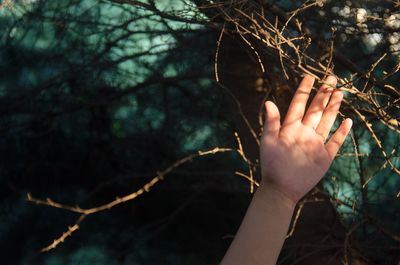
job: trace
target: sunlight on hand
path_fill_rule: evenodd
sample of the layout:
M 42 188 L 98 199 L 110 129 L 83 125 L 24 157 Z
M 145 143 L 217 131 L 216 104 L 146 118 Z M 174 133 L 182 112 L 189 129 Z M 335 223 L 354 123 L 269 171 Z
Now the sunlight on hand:
M 326 140 L 335 121 L 344 94 L 335 88 L 337 80 L 334 76 L 329 76 L 318 91 L 307 110 L 306 105 L 315 80 L 312 76 L 306 75 L 301 82 L 292 100 L 283 123 L 280 123 L 280 114 L 276 105 L 270 101 L 265 102 L 266 115 L 260 150 L 262 178 L 265 185 L 271 185 L 296 203 L 302 197 L 317 184 L 327 171 L 350 130 L 352 125 L 352 119 L 345 119 L 330 139 Z

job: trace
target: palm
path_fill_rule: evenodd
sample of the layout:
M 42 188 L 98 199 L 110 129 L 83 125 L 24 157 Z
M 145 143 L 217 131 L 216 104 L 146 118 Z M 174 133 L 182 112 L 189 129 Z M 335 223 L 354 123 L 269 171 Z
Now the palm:
M 326 172 L 351 127 L 351 120 L 342 124 L 338 130 L 326 144 L 324 142 L 335 120 L 343 96 L 341 92 L 332 88 L 337 80 L 333 78 L 327 79 L 327 83 L 330 82 L 331 88 L 325 85 L 318 92 L 305 114 L 305 108 L 314 80 L 311 76 L 306 76 L 300 85 L 292 101 L 283 125 L 281 127 L 279 111 L 272 102 L 266 102 L 266 121 L 261 144 L 261 159 L 263 182 L 267 185 L 272 185 L 294 201 L 298 200 L 317 184 Z

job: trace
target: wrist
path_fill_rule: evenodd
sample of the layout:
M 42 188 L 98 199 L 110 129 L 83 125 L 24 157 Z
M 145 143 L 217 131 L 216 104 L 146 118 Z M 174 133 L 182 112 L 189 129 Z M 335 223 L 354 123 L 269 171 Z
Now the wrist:
M 257 193 L 260 193 L 265 199 L 270 200 L 276 205 L 281 205 L 293 211 L 298 201 L 294 199 L 287 195 L 283 192 L 277 187 L 273 184 L 269 183 L 265 183 L 261 182 L 259 188 L 257 189 Z

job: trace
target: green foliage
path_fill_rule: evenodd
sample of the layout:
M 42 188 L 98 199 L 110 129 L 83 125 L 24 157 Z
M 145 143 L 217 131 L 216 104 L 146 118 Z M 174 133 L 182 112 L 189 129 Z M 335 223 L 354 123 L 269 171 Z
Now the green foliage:
M 48 197 L 66 204 L 92 207 L 137 190 L 160 170 L 188 154 L 216 146 L 235 147 L 233 119 L 226 96 L 213 81 L 213 67 L 216 42 L 215 25 L 206 23 L 206 10 L 196 8 L 197 1 L 144 1 L 138 6 L 122 4 L 117 1 L 73 0 L 49 1 L 13 1 L 13 8 L 0 8 L 0 160 L 0 239 L 2 264 L 217 264 L 229 243 L 229 235 L 236 229 L 250 198 L 248 184 L 234 175 L 235 170 L 246 168 L 237 154 L 229 154 L 195 160 L 174 172 L 151 193 L 125 205 L 89 218 L 75 234 L 53 252 L 41 254 L 37 251 L 50 243 L 76 221 L 76 215 L 64 211 L 27 204 L 24 200 L 27 191 L 43 198 Z M 336 206 L 348 226 L 361 217 L 353 208 L 366 211 L 393 233 L 400 233 L 399 202 L 393 199 L 399 188 L 400 180 L 387 165 L 382 171 L 383 158 L 372 155 L 358 158 L 339 157 L 325 178 L 324 186 L 329 194 L 347 203 Z M 328 1 L 324 10 L 310 10 L 304 22 L 325 40 L 332 36 L 327 33 L 332 26 L 337 27 L 336 46 L 362 69 L 367 69 L 370 63 L 365 57 L 377 59 L 381 50 L 392 50 L 389 37 L 378 31 L 375 35 L 347 33 L 351 16 L 345 14 L 346 1 Z M 398 135 L 374 120 L 373 124 L 395 166 L 400 167 L 399 150 L 391 151 L 400 144 Z M 361 154 L 379 154 L 380 150 L 361 123 L 356 124 L 354 133 Z M 377 227 L 368 226 L 356 235 L 376 245 L 392 246 L 396 243 L 381 235 L 375 237 Z M 354 5 L 371 13 L 382 12 L 387 3 L 376 5 L 375 1 L 355 2 Z M 398 52 L 393 52 L 376 70 L 378 76 L 398 62 Z M 300 6 L 301 1 L 276 1 L 285 11 Z M 339 65 L 336 69 L 341 76 L 349 76 L 349 70 Z M 350 140 L 341 152 L 353 152 L 353 146 Z M 378 260 L 383 256 L 375 250 L 371 254 Z M 398 109 L 391 109 L 391 114 L 398 118 Z M 364 182 L 372 177 L 365 189 L 361 188 Z M 379 44 L 370 40 L 374 38 L 382 38 Z M 388 81 L 398 82 L 398 74 Z M 218 15 L 214 21 L 221 22 Z
M 168 212 L 161 212 L 154 216 L 117 224 L 113 233 L 102 224 L 84 225 L 73 241 L 68 239 L 64 248 L 49 255 L 39 255 L 38 250 L 61 234 L 66 226 L 73 224 L 74 215 L 33 206 L 23 202 L 26 192 L 51 197 L 64 203 L 91 206 L 108 201 L 118 195 L 131 192 L 138 188 L 145 179 L 185 155 L 198 149 L 232 143 L 232 136 L 227 137 L 231 128 L 220 91 L 209 80 L 213 70 L 208 64 L 213 52 L 214 36 L 201 26 L 163 19 L 141 8 L 107 2 L 85 1 L 38 1 L 15 3 L 14 8 L 0 10 L 2 39 L 0 44 L 1 140 L 0 166 L 3 221 L 1 225 L 2 264 L 144 264 L 164 263 L 183 264 L 192 259 L 192 264 L 202 263 L 202 252 L 183 254 L 169 244 L 178 241 L 163 239 L 165 243 L 153 247 L 155 238 L 146 243 L 148 234 L 140 233 L 143 225 L 168 216 Z M 177 178 L 170 188 L 184 191 L 181 200 L 193 192 L 193 188 L 186 190 L 183 183 L 194 183 L 201 187 L 202 173 L 190 180 Z M 227 169 L 228 158 L 208 163 L 209 170 Z M 132 215 L 130 206 L 123 208 L 121 216 L 96 217 L 102 221 Z M 148 201 L 137 214 L 164 206 Z M 186 170 L 195 171 L 204 166 L 204 162 L 191 164 Z M 170 207 L 171 211 L 180 205 L 177 199 Z M 129 241 L 136 246 L 143 242 L 137 250 L 131 249 Z M 117 251 L 122 252 L 116 260 Z M 220 258 L 215 254 L 214 261 Z

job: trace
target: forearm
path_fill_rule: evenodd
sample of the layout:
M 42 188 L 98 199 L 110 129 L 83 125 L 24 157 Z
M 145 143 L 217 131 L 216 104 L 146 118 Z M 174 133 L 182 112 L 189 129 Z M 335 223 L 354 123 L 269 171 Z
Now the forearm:
M 281 193 L 270 187 L 260 187 L 256 192 L 252 200 L 240 227 L 231 245 L 221 263 L 223 265 L 260 265 L 275 265 L 285 239 L 294 209 L 295 204 Z

